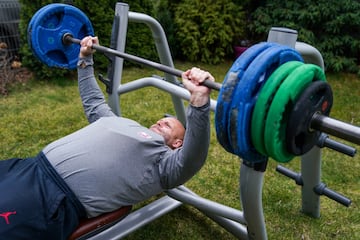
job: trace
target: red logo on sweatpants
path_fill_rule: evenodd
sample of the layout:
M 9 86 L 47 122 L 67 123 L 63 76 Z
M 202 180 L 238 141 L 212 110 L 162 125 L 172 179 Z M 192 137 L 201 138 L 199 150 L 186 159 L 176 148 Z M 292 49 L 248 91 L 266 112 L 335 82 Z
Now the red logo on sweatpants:
M 10 212 L 0 213 L 0 217 L 3 217 L 5 219 L 6 223 L 6 224 L 10 224 L 9 217 L 11 215 L 15 215 L 16 213 L 16 211 L 12 212 Z

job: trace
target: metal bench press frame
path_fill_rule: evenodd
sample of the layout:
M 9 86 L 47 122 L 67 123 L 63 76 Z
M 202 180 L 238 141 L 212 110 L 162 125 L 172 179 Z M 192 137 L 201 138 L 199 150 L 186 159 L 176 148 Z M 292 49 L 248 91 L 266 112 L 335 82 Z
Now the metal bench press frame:
M 266 229 L 262 203 L 262 192 L 264 173 L 266 166 L 252 166 L 242 163 L 240 171 L 240 200 L 243 211 L 238 210 L 201 197 L 184 186 L 166 191 L 166 195 L 135 211 L 119 222 L 88 239 L 119 239 L 125 236 L 169 212 L 184 204 L 192 205 L 234 235 L 240 239 L 267 239 Z M 171 94 L 177 118 L 184 123 L 186 119 L 183 100 L 188 100 L 190 95 L 187 90 L 175 84 L 177 81 L 176 77 L 165 73 L 165 80 L 158 77 L 148 77 L 121 84 L 121 80 L 123 68 L 123 59 L 113 56 L 108 72 L 108 102 L 115 114 L 121 116 L 120 103 L 120 95 L 148 86 L 156 87 Z M 129 5 L 119 2 L 116 4 L 111 44 L 112 48 L 124 52 L 125 48 L 127 27 L 129 22 L 144 23 L 151 29 L 161 64 L 174 66 L 165 34 L 161 25 L 153 18 L 144 14 L 129 11 Z M 320 217 L 320 196 L 314 193 L 313 187 L 320 183 L 321 167 L 321 159 L 320 148 L 314 147 L 311 151 L 303 156 L 301 162 L 302 166 L 301 171 L 303 181 L 302 192 L 302 212 L 315 217 Z M 273 41 L 294 47 L 301 53 L 306 61 L 324 67 L 322 56 L 315 48 L 304 43 L 296 42 L 297 33 L 284 31 L 280 29 L 274 28 L 269 33 L 268 41 Z M 216 101 L 211 99 L 211 108 L 214 112 L 216 106 Z

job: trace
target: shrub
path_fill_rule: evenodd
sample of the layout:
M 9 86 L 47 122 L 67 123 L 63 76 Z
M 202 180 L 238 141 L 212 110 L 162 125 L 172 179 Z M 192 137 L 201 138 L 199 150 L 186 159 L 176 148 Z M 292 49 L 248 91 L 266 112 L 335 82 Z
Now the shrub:
M 149 27 L 144 24 L 137 23 L 133 23 L 129 22 L 128 27 L 126 45 L 126 52 L 140 57 L 154 61 L 158 61 L 156 49 L 152 35 L 151 31 L 150 31 Z M 143 13 L 153 17 L 154 14 L 154 6 L 152 0 L 136 0 L 138 1 L 130 0 L 123 1 L 129 4 L 129 11 Z M 129 62 L 125 62 L 125 66 L 133 65 L 134 63 Z
M 272 0 L 258 8 L 252 13 L 249 28 L 253 38 L 263 39 L 272 26 L 278 26 L 291 28 L 297 30 L 299 33 L 298 39 L 311 45 L 317 48 L 323 56 L 327 70 L 337 72 L 341 71 L 356 72 L 360 61 L 360 3 L 356 0 L 345 0 L 341 1 L 333 0 L 322 0 L 318 1 L 302 0 L 284 1 L 276 0 Z
M 167 39 L 170 50 L 173 58 L 176 58 L 181 55 L 181 49 L 176 46 L 179 46 L 179 42 L 176 37 L 176 27 L 174 21 L 175 14 L 177 3 L 178 5 L 177 1 L 160 0 L 156 0 L 154 6 L 154 18 L 156 18 L 164 29 Z
M 207 0 L 185 0 L 177 5 L 175 13 L 176 34 L 176 38 L 179 42 L 179 47 L 181 48 L 183 56 L 186 60 L 214 64 L 224 61 L 226 57 L 233 53 L 233 46 L 241 37 L 244 33 L 245 23 L 244 19 L 245 15 L 241 6 L 235 5 L 232 1 L 226 0 L 213 1 Z

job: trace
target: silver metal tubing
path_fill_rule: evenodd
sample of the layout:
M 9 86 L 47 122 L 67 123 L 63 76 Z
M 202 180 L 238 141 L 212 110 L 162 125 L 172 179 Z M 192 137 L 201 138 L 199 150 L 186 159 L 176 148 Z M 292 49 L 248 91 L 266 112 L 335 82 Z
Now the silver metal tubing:
M 238 210 L 221 204 L 201 197 L 192 193 L 183 190 L 177 189 L 172 189 L 167 191 L 167 195 L 177 200 L 182 202 L 193 206 L 200 210 L 214 215 L 221 216 L 234 221 L 244 224 L 246 224 L 246 221 L 242 212 Z
M 160 63 L 168 66 L 173 68 L 174 66 L 173 60 L 170 49 L 165 32 L 163 28 L 159 22 L 154 18 L 148 15 L 142 13 L 132 12 L 130 11 L 128 15 L 129 21 L 136 24 L 144 24 L 150 28 L 152 35 L 157 51 Z M 186 125 L 185 107 L 183 101 L 179 98 L 173 95 L 171 95 L 172 100 L 177 119 L 180 121 L 185 125 Z M 178 81 L 176 76 L 172 75 L 173 74 L 164 73 L 165 80 L 172 83 L 176 83 Z M 118 2 L 117 5 L 121 5 Z M 124 38 L 127 35 L 123 35 Z
M 267 42 L 274 42 L 285 45 L 290 47 L 295 48 L 296 41 L 298 36 L 298 32 L 295 30 L 287 28 L 281 27 L 272 27 L 269 32 Z
M 325 68 L 323 58 L 320 52 L 314 47 L 306 43 L 302 42 L 296 42 L 295 47 L 296 50 L 301 54 L 303 58 L 305 63 L 311 63 L 317 65 L 323 69 Z
M 240 198 L 244 213 L 245 218 L 247 223 L 249 239 L 263 240 L 267 240 L 267 234 L 262 202 L 262 190 L 263 184 L 264 172 L 260 171 L 257 171 L 253 168 L 249 167 L 242 162 L 240 172 Z
M 139 209 L 134 211 L 127 216 L 116 224 L 93 236 L 88 239 L 95 240 L 113 240 L 122 238 L 135 231 L 158 218 L 169 212 L 182 205 L 182 203 L 174 199 L 167 196 L 165 196 Z
M 321 152 L 320 147 L 314 146 L 310 151 L 301 156 L 301 168 L 302 184 L 303 182 L 302 189 L 302 212 L 305 214 L 315 218 L 320 218 L 320 196 L 314 192 L 314 187 L 318 186 L 321 182 Z
M 173 95 L 181 98 L 188 101 L 190 98 L 190 94 L 188 90 L 172 83 L 163 80 L 159 78 L 153 77 L 144 77 L 146 78 L 142 78 L 129 82 L 125 83 L 119 86 L 117 90 L 118 94 L 123 94 L 142 88 L 151 86 L 165 91 L 166 92 L 170 93 Z M 212 111 L 215 111 L 217 102 L 216 100 L 210 99 L 210 107 Z
M 184 186 L 180 186 L 175 189 L 173 189 L 168 192 L 168 195 L 176 198 L 180 198 L 186 201 L 183 203 L 187 203 L 193 206 L 199 210 L 208 217 L 221 226 L 229 232 L 238 238 L 244 240 L 248 239 L 248 232 L 247 228 L 245 224 L 245 220 L 242 212 L 236 209 L 231 208 L 205 199 L 200 197 L 189 189 Z M 229 216 L 233 216 L 238 219 L 233 220 L 226 218 Z M 228 212 L 230 211 L 235 211 L 235 213 Z M 210 206 L 206 206 L 209 202 Z
M 111 44 L 110 42 L 111 47 L 123 52 L 125 51 L 126 39 L 128 21 L 129 5 L 122 3 L 117 3 L 115 9 L 115 13 L 111 36 Z M 121 78 L 123 71 L 123 67 L 124 59 L 120 58 L 114 57 L 108 67 L 108 72 L 107 77 L 109 78 L 111 85 L 110 83 L 111 90 L 108 95 L 108 103 L 112 110 L 117 116 L 121 116 L 120 104 L 120 96 L 116 92 L 117 88 L 121 83 Z
M 354 157 L 356 153 L 357 149 L 353 147 L 347 145 L 343 143 L 330 139 L 328 135 L 322 132 L 318 140 L 317 145 L 318 147 L 323 148 L 321 147 L 326 147 L 339 152 L 347 155 L 351 157 Z
M 328 134 L 332 135 L 359 145 L 360 145 L 360 128 L 350 124 L 331 118 L 318 113 L 315 113 L 312 118 L 311 121 L 310 128 L 315 129 Z

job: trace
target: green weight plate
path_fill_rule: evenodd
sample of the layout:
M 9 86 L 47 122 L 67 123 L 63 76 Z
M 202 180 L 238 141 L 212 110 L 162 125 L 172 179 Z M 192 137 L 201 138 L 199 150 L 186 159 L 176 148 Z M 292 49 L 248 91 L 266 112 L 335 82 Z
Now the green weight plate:
M 268 155 L 265 148 L 264 139 L 264 132 L 267 114 L 271 103 L 276 92 L 281 84 L 288 75 L 296 68 L 304 64 L 299 61 L 291 61 L 283 64 L 273 72 L 265 83 L 262 89 L 261 89 L 252 114 L 251 125 L 251 139 L 255 149 L 264 155 Z
M 287 162 L 294 158 L 294 155 L 288 152 L 286 146 L 286 134 L 287 122 L 292 109 L 297 99 L 309 84 L 314 81 L 326 81 L 325 74 L 321 68 L 312 64 L 304 64 L 298 67 L 291 73 L 287 77 L 280 86 L 276 93 L 270 106 L 266 120 L 264 136 L 265 136 L 265 147 L 267 152 L 270 157 L 279 162 Z

